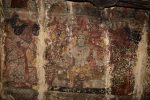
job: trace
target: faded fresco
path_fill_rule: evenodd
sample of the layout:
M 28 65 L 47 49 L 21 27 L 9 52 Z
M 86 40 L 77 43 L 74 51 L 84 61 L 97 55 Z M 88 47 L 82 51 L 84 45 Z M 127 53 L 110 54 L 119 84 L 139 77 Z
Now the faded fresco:
M 150 67 L 149 63 L 150 59 L 150 55 L 149 16 L 149 11 L 118 7 L 110 8 L 106 8 L 103 10 L 98 9 L 89 3 L 65 2 L 61 0 L 42 1 L 26 0 L 28 1 L 22 0 L 23 6 L 19 5 L 20 0 L 12 0 L 12 3 L 8 0 L 4 0 L 4 16 L 0 16 L 1 19 L 0 24 L 0 58 L 1 56 L 0 65 L 0 100 L 26 100 L 128 100 L 148 100 L 150 93 L 149 83 Z
M 16 87 L 28 86 L 28 85 L 36 83 L 36 73 L 35 64 L 36 50 L 35 39 L 32 34 L 32 30 L 28 28 L 31 26 L 26 27 L 22 35 L 18 36 L 13 32 L 13 30 L 9 24 L 7 24 L 6 29 L 6 30 L 8 33 L 6 34 L 7 36 L 5 40 L 6 44 L 5 45 L 5 50 L 6 54 L 5 57 L 6 61 L 5 64 L 6 66 L 4 70 L 4 76 L 8 77 L 6 79 L 13 83 L 10 84 L 13 85 Z M 32 23 L 31 24 L 32 26 Z
M 108 55 L 108 51 L 106 51 L 105 34 L 104 32 L 107 31 L 104 27 L 99 24 L 99 20 L 95 20 L 95 18 L 83 16 L 74 18 L 73 22 L 69 22 L 68 20 L 69 20 L 67 16 L 61 18 L 61 16 L 59 17 L 53 17 L 49 27 L 49 35 L 50 37 L 47 44 L 49 44 L 46 50 L 46 57 L 48 61 L 46 65 L 47 81 L 49 84 L 55 85 L 59 85 L 73 87 L 82 87 L 80 88 L 87 87 L 91 87 L 96 88 L 101 87 L 105 87 L 104 81 L 105 75 L 104 76 L 105 71 L 105 67 L 107 63 L 106 61 L 105 63 L 106 56 Z M 96 25 L 93 29 L 92 25 Z M 96 84 L 99 84 L 99 85 L 99 86 L 96 86 Z M 100 84 L 99 83 L 100 81 L 101 85 Z

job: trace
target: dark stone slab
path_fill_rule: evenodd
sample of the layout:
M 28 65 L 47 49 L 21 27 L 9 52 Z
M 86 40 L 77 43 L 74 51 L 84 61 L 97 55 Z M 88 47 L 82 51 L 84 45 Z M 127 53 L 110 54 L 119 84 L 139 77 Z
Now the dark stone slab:
M 103 88 L 76 88 L 64 87 L 52 86 L 54 87 L 50 87 L 49 90 L 49 91 L 53 91 L 64 92 L 68 92 L 77 93 L 81 93 L 94 94 L 105 94 L 109 92 L 109 89 Z

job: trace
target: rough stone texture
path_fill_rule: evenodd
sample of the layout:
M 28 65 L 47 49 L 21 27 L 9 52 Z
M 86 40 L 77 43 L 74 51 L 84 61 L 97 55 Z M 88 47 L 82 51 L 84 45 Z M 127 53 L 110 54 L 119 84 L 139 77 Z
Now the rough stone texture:
M 46 54 L 46 58 L 48 61 L 47 65 L 46 63 L 47 82 L 50 84 L 55 85 L 59 85 L 72 87 L 94 87 L 96 88 L 101 87 L 105 87 L 103 83 L 104 83 L 103 76 L 104 78 L 105 62 L 105 56 L 107 56 L 107 52 L 105 51 L 106 47 L 104 41 L 105 36 L 103 32 L 107 30 L 102 26 L 101 27 L 97 16 L 88 16 L 82 15 L 82 13 L 78 15 L 70 15 L 69 12 L 62 16 L 63 12 L 54 13 L 61 10 L 62 9 L 58 7 L 57 9 L 52 12 L 51 21 L 49 24 L 49 32 L 50 38 L 49 36 L 48 42 L 52 42 L 51 44 L 47 46 Z M 95 83 L 89 83 L 93 81 L 95 80 L 95 82 L 100 82 L 101 80 L 101 86 L 91 86 Z
M 47 20 L 45 21 L 46 27 L 45 31 L 49 34 L 45 42 L 47 46 L 43 58 L 47 60 L 46 64 L 43 66 L 45 70 L 46 75 L 45 76 L 46 82 L 50 88 L 56 86 L 60 87 L 79 88 L 81 89 L 86 88 L 110 88 L 106 86 L 106 70 L 109 65 L 111 78 L 111 88 L 112 100 L 118 99 L 119 100 L 131 100 L 133 95 L 135 81 L 134 70 L 137 60 L 137 56 L 136 52 L 141 38 L 143 27 L 144 22 L 149 20 L 146 15 L 147 11 L 124 8 L 115 8 L 105 9 L 101 11 L 91 5 L 87 3 L 65 3 L 60 0 L 56 1 L 46 1 L 46 6 L 51 5 L 48 11 L 47 16 Z M 21 35 L 15 35 L 14 30 L 10 24 L 10 23 L 3 22 L 3 26 L 0 26 L 1 30 L 5 30 L 6 35 L 5 42 L 4 40 L 5 60 L 4 65 L 1 64 L 3 60 L 0 60 L 1 68 L 3 67 L 3 72 L 4 86 L 16 100 L 31 100 L 36 100 L 35 95 L 30 98 L 26 98 L 26 95 L 33 92 L 32 89 L 38 90 L 38 82 L 36 64 L 36 57 L 37 53 L 36 42 L 37 37 L 33 35 L 32 30 L 33 23 L 37 23 L 37 9 L 38 5 L 33 1 L 29 0 L 25 10 L 25 5 L 22 5 L 21 9 L 7 9 L 7 18 L 11 18 L 13 14 L 18 14 L 20 19 L 18 23 L 25 23 L 28 25 L 23 31 Z M 45 93 L 46 97 L 46 100 L 107 100 L 105 94 L 76 93 L 68 92 L 64 93 L 57 91 L 52 91 L 50 89 Z M 142 66 L 145 71 L 144 76 L 144 83 L 143 96 L 148 96 L 150 95 L 150 85 L 149 81 L 150 67 L 149 63 L 150 59 L 150 42 L 148 41 L 148 56 L 147 66 Z M 148 40 L 150 39 L 150 33 L 148 29 Z M 0 40 L 2 41 L 1 35 L 3 34 L 0 30 Z M 109 45 L 107 45 L 107 40 L 109 37 Z M 2 49 L 0 49 L 0 56 L 2 55 L 1 52 Z M 108 63 L 107 61 L 108 59 L 111 61 Z M 107 33 L 108 37 L 105 37 Z M 109 58 L 109 52 L 110 54 L 110 60 Z M 22 91 L 25 91 L 23 94 Z M 11 88 L 15 88 L 12 90 Z M 31 91 L 27 91 L 28 89 Z
M 9 24 L 7 24 L 6 28 L 7 34 L 6 34 L 7 36 L 5 40 L 5 54 L 6 52 L 5 61 L 5 66 L 6 66 L 4 70 L 4 74 L 7 80 L 13 83 L 10 84 L 13 85 L 16 87 L 20 87 L 32 84 L 36 84 L 36 74 L 35 63 L 36 51 L 35 40 L 31 33 L 30 25 L 32 25 L 32 22 L 28 22 L 29 26 L 25 28 L 24 32 L 19 36 L 16 36 L 13 30 Z
M 52 92 L 48 92 L 47 95 L 47 100 L 105 100 L 106 98 L 102 95 L 88 94 L 84 94 L 74 93 L 76 94 L 70 93 L 64 93 Z

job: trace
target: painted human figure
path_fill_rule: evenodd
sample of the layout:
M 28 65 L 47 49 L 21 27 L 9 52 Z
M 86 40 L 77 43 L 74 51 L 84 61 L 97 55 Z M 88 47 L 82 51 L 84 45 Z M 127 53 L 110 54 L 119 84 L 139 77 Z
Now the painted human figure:
M 74 66 L 85 66 L 83 65 L 88 64 L 87 57 L 88 57 L 90 52 L 90 48 L 86 43 L 86 36 L 83 34 L 79 34 L 77 37 L 76 43 L 75 47 L 74 47 L 68 51 L 68 55 L 74 59 Z
M 26 21 L 26 22 L 30 27 L 27 27 L 24 30 L 22 34 L 18 35 L 14 34 L 12 26 L 7 23 L 6 24 L 5 30 L 7 34 L 7 36 L 5 40 L 5 46 L 6 58 L 5 56 L 6 61 L 5 64 L 6 66 L 4 70 L 4 77 L 5 77 L 7 81 L 12 82 L 11 86 L 12 85 L 16 87 L 26 86 L 30 87 L 31 85 L 36 83 L 36 77 L 35 60 L 36 52 L 35 39 L 32 34 L 32 32 L 30 28 L 31 27 L 33 23 L 34 22 L 30 22 Z
M 93 74 L 94 74 L 93 72 L 93 68 L 96 66 L 101 66 L 104 64 L 102 63 L 98 63 L 103 61 L 98 61 L 96 52 L 92 46 L 88 45 L 87 40 L 87 34 L 86 32 L 79 34 L 78 34 L 76 38 L 76 42 L 74 47 L 73 48 L 72 43 L 68 50 L 66 54 L 74 60 L 71 68 L 69 69 L 67 75 L 68 73 L 68 78 L 70 81 L 70 82 L 69 86 L 74 87 L 78 87 L 77 84 L 80 84 L 79 87 L 85 87 L 84 84 L 87 81 L 94 79 L 94 80 L 96 79 L 97 80 Z

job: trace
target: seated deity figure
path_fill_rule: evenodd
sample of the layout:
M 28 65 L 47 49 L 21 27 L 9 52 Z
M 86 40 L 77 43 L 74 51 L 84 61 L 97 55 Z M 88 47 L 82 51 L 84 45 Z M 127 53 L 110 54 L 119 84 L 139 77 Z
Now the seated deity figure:
M 69 45 L 66 53 L 67 55 L 67 56 L 74 60 L 71 62 L 73 63 L 71 67 L 67 70 L 67 77 L 69 81 L 69 84 L 67 84 L 71 87 L 91 87 L 95 88 L 97 87 L 95 86 L 101 87 L 102 86 L 103 82 L 104 82 L 102 77 L 105 75 L 99 74 L 103 72 L 101 72 L 97 69 L 93 69 L 92 65 L 93 66 L 98 66 L 102 68 L 103 71 L 104 69 L 104 65 L 103 61 L 101 61 L 97 59 L 97 55 L 96 50 L 95 51 L 93 47 L 88 44 L 88 36 L 86 32 L 85 32 L 77 35 L 75 43 L 70 43 L 70 47 Z M 99 86 L 97 84 L 102 84 Z M 94 85 L 96 84 L 96 86 Z M 100 82 L 101 80 L 101 83 Z

